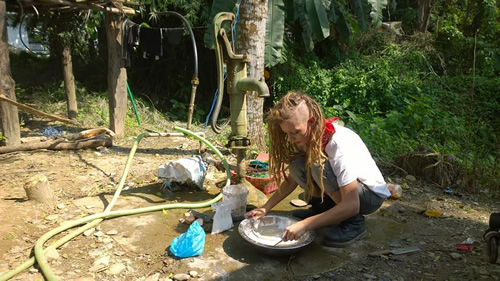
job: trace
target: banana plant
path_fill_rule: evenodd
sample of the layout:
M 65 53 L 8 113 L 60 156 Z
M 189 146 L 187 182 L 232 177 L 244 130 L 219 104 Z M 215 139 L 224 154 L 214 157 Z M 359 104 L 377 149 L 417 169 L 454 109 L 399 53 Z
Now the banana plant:
M 337 39 L 343 42 L 348 42 L 352 31 L 350 20 L 358 25 L 362 32 L 369 29 L 370 25 L 376 27 L 380 26 L 382 22 L 382 12 L 387 6 L 387 0 L 274 0 L 268 0 L 268 21 L 266 29 L 265 56 L 265 63 L 266 67 L 271 67 L 283 61 L 282 53 L 284 46 L 283 40 L 286 23 L 298 21 L 302 28 L 302 36 L 305 47 L 307 51 L 312 51 L 314 47 L 314 42 L 323 40 L 330 37 L 330 33 L 331 27 L 335 28 Z M 235 12 L 237 9 L 237 0 L 215 0 L 212 2 L 211 19 L 219 12 Z M 206 47 L 213 48 L 211 31 L 210 27 L 205 33 L 204 42 Z

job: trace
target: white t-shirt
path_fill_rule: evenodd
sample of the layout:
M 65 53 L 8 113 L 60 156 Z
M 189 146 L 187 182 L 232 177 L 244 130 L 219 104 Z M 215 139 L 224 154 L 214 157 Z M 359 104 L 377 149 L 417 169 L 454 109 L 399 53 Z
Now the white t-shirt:
M 335 132 L 326 146 L 325 150 L 340 188 L 354 181 L 359 180 L 367 186 L 382 198 L 387 198 L 391 195 L 386 183 L 382 175 L 365 144 L 362 140 L 356 133 L 349 129 L 333 123 Z

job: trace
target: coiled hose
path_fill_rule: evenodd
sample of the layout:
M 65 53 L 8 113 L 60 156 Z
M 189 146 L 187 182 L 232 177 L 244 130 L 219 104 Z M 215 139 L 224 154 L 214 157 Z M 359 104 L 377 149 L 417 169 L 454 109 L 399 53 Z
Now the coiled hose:
M 35 257 L 31 258 L 11 271 L 7 272 L 0 276 L 0 281 L 8 280 L 34 264 L 36 260 L 45 278 L 50 281 L 59 280 L 50 267 L 44 255 L 48 250 L 57 248 L 82 233 L 86 230 L 99 224 L 104 219 L 130 215 L 140 214 L 167 209 L 186 208 L 201 208 L 209 206 L 222 198 L 222 192 L 211 200 L 199 203 L 186 204 L 182 203 L 170 204 L 125 210 L 111 211 L 122 190 L 132 162 L 133 157 L 141 140 L 146 137 L 167 137 L 171 135 L 170 133 L 144 133 L 137 137 L 131 149 L 118 186 L 110 203 L 102 213 L 92 215 L 72 221 L 67 222 L 60 226 L 48 232 L 38 239 L 34 247 Z M 221 160 L 226 170 L 227 179 L 226 185 L 230 184 L 231 175 L 229 166 L 225 158 L 219 150 L 204 138 L 188 130 L 178 127 L 173 128 L 202 142 L 210 148 Z M 43 247 L 44 243 L 52 237 L 66 230 L 85 223 L 87 224 L 68 234 L 61 238 L 45 249 Z

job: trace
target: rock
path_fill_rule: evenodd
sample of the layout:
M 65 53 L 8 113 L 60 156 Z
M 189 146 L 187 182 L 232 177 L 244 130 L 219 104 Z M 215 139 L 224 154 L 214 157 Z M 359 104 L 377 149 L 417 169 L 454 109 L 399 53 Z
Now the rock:
M 88 236 L 92 234 L 95 230 L 95 228 L 91 228 L 83 232 L 84 237 L 85 236 Z
M 94 236 L 99 237 L 103 236 L 105 234 L 101 231 L 97 231 L 99 232 L 95 232 L 94 235 Z
M 315 279 L 316 280 L 320 278 L 322 276 L 318 274 L 312 276 L 314 280 Z
M 56 260 L 60 258 L 60 256 L 57 250 L 53 248 L 50 248 L 46 253 L 45 251 L 45 255 L 47 259 L 48 260 Z
M 96 260 L 95 260 L 93 264 L 96 265 L 103 265 L 108 266 L 110 261 L 110 256 L 104 256 L 100 258 Z
M 30 274 L 31 273 L 38 273 L 39 272 L 36 268 L 32 267 L 29 269 Z
M 55 214 L 51 215 L 49 215 L 45 217 L 45 220 L 50 221 L 54 221 L 58 219 L 59 217 L 59 215 Z
M 363 273 L 363 276 L 367 279 L 371 279 L 369 280 L 373 279 L 377 279 L 377 277 L 375 275 L 366 273 Z
M 109 273 L 113 275 L 117 275 L 123 272 L 126 268 L 126 266 L 124 264 L 119 263 L 111 265 L 109 269 Z
M 189 280 L 190 278 L 191 277 L 187 274 L 182 273 L 178 273 L 173 276 L 173 280 L 182 281 Z
M 198 272 L 193 270 L 191 271 L 189 271 L 189 275 L 194 278 L 196 278 L 198 276 Z
M 105 265 L 101 264 L 97 264 L 95 265 L 94 265 L 88 269 L 91 272 L 100 272 L 106 269 L 108 267 Z
M 84 277 L 80 277 L 76 279 L 73 280 L 77 281 L 94 281 L 95 279 L 91 276 L 82 276 Z
M 60 209 L 60 210 L 65 208 L 65 204 L 63 203 L 61 203 L 57 205 L 57 208 Z
M 106 244 L 111 243 L 114 241 L 112 238 L 106 237 L 102 239 L 102 243 Z
M 160 276 L 160 273 L 156 273 L 154 274 L 149 276 L 144 280 L 147 281 L 158 281 Z
M 95 257 L 100 256 L 104 254 L 104 250 L 100 248 L 98 248 L 90 250 L 88 254 L 90 255 L 88 256 Z
M 458 260 L 462 258 L 462 255 L 458 253 L 450 253 L 451 258 L 454 260 Z
M 407 180 L 412 182 L 416 181 L 416 177 L 412 175 L 408 175 L 404 178 Z
M 114 229 L 112 230 L 111 230 L 105 233 L 108 235 L 114 235 L 118 234 L 118 231 Z

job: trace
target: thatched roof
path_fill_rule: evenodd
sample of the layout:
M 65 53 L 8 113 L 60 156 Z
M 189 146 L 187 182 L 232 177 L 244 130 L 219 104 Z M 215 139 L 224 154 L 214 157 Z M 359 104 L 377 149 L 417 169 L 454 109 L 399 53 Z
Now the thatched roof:
M 42 7 L 45 8 L 57 10 L 86 10 L 103 11 L 120 14 L 135 14 L 139 3 L 127 0 L 14 0 L 6 2 L 11 6 L 22 5 L 25 12 L 32 11 L 37 12 L 37 9 Z

